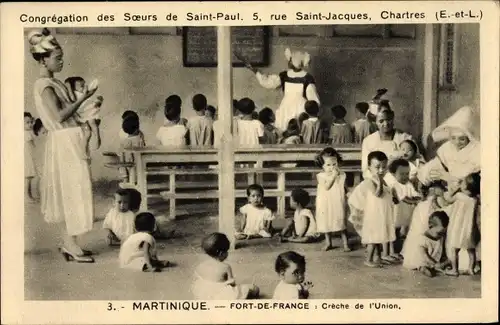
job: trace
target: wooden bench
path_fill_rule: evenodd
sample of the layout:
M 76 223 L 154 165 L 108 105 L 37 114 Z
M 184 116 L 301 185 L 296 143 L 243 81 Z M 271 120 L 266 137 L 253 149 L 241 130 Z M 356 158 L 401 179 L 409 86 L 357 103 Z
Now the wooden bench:
M 143 196 L 141 209 L 148 210 L 150 199 L 159 198 L 169 201 L 169 212 L 171 217 L 175 217 L 176 200 L 189 199 L 219 199 L 218 180 L 200 180 L 196 181 L 184 180 L 177 180 L 178 176 L 197 177 L 201 175 L 220 175 L 217 165 L 218 154 L 216 149 L 155 147 L 132 150 L 128 150 L 134 157 L 137 182 L 136 186 Z M 289 168 L 278 165 L 289 162 L 313 162 L 317 153 L 323 149 L 324 145 L 319 146 L 309 145 L 290 146 L 282 145 L 266 145 L 253 148 L 240 148 L 235 151 L 235 175 L 247 175 L 247 185 L 257 182 L 265 187 L 265 197 L 273 197 L 277 199 L 277 214 L 281 216 L 285 214 L 285 202 L 291 191 L 290 186 L 300 186 L 309 192 L 311 196 L 316 196 L 316 182 L 312 177 L 308 180 L 286 181 L 286 174 L 315 174 L 321 170 L 316 167 L 301 167 Z M 348 174 L 353 174 L 354 185 L 361 180 L 361 170 L 360 166 L 361 148 L 352 144 L 337 148 L 346 165 L 342 169 Z M 273 182 L 263 180 L 263 174 L 271 174 L 276 175 L 276 188 L 269 188 Z M 246 189 L 235 189 L 235 198 L 246 198 Z M 158 178 L 168 176 L 168 180 L 159 182 Z M 184 168 L 171 168 L 176 164 Z M 268 167 L 268 162 L 278 166 Z M 248 167 L 244 164 L 252 164 L 255 168 Z M 240 182 L 240 186 L 245 185 Z

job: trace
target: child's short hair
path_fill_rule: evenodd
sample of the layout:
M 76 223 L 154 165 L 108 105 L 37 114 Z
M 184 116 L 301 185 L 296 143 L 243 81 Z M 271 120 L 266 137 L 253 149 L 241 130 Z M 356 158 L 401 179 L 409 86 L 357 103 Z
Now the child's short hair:
M 182 105 L 182 100 L 179 95 L 173 94 L 175 95 L 171 95 L 165 99 L 165 106 L 168 105 L 173 105 L 181 107 Z
M 367 158 L 368 164 L 369 165 L 371 165 L 372 160 L 377 160 L 381 162 L 386 161 L 388 161 L 388 157 L 387 156 L 384 152 L 380 151 L 373 151 L 369 153 Z
M 280 274 L 287 270 L 290 266 L 291 263 L 295 263 L 299 268 L 305 269 L 306 264 L 304 256 L 297 253 L 293 251 L 289 251 L 279 254 L 275 262 L 275 269 L 276 273 Z
M 395 159 L 395 160 L 391 162 L 388 168 L 389 172 L 393 174 L 397 171 L 399 167 L 407 167 L 409 168 L 410 166 L 408 161 L 404 159 Z
M 37 118 L 34 123 L 33 128 L 34 133 L 37 137 L 39 134 L 40 130 L 44 127 L 42 122 L 40 118 Z
M 335 118 L 340 119 L 345 118 L 347 111 L 345 107 L 341 105 L 337 105 L 333 107 L 332 106 L 332 110 L 331 108 L 332 113 Z
M 300 135 L 300 127 L 298 119 L 297 119 L 294 118 L 289 120 L 287 126 L 284 136 L 287 137 L 294 135 Z
M 29 118 L 33 118 L 32 114 L 28 112 L 24 112 L 24 118 L 29 117 Z
M 444 228 L 445 228 L 448 226 L 449 222 L 449 217 L 445 211 L 434 211 L 429 217 L 429 219 L 434 218 L 434 217 L 439 219 Z
M 74 77 L 69 77 L 65 79 L 65 83 L 68 83 L 70 85 L 71 91 L 74 91 L 77 82 L 85 82 L 85 81 L 82 77 L 78 76 L 72 76 Z
M 297 189 L 293 189 L 291 193 L 291 198 L 296 202 L 302 207 L 306 207 L 310 202 L 310 196 L 308 192 L 303 189 L 299 188 L 295 188 Z
M 356 110 L 362 114 L 362 115 L 366 115 L 367 112 L 369 108 L 369 104 L 366 102 L 357 102 L 355 106 Z
M 403 143 L 407 143 L 411 146 L 415 153 L 419 152 L 418 151 L 418 146 L 415 141 L 408 139 L 403 141 L 400 143 L 400 147 Z
M 313 100 L 309 100 L 305 102 L 304 107 L 305 112 L 310 116 L 315 117 L 317 117 L 319 113 L 319 106 L 317 102 Z
M 210 105 L 208 105 L 206 109 L 209 112 L 214 116 L 216 115 L 216 108 L 214 106 Z
M 195 96 L 194 94 L 192 101 L 193 109 L 196 111 L 201 111 L 206 109 L 207 107 L 207 98 L 202 94 L 196 94 Z
M 238 111 L 239 111 L 243 114 L 247 115 L 252 114 L 252 113 L 255 109 L 255 104 L 253 100 L 247 97 L 245 97 L 238 101 L 237 106 Z
M 300 127 L 302 126 L 303 122 L 309 119 L 309 114 L 305 112 L 303 112 L 298 116 L 297 121 Z
M 141 193 L 137 190 L 132 188 L 127 188 L 129 189 L 124 189 L 127 191 L 129 198 L 129 209 L 132 211 L 138 211 L 140 208 L 142 201 L 142 197 Z
M 121 197 L 126 197 L 130 198 L 129 191 L 126 189 L 125 189 L 120 188 L 115 191 L 115 194 Z
M 424 197 L 427 197 L 429 194 L 430 189 L 435 188 L 439 188 L 444 191 L 446 191 L 447 187 L 447 182 L 443 180 L 439 179 L 440 180 L 434 180 L 429 183 L 429 184 L 421 186 L 421 190 Z
M 130 110 L 126 110 L 122 115 L 122 120 L 126 119 L 126 118 L 130 117 L 134 118 L 139 119 L 139 118 L 138 114 L 134 111 Z
M 140 126 L 139 121 L 138 119 L 132 116 L 129 116 L 124 119 L 122 123 L 122 129 L 126 134 L 131 135 L 137 132 L 138 131 Z
M 392 111 L 391 104 L 390 106 L 390 101 L 388 100 L 381 100 L 379 106 L 381 110 L 387 109 Z
M 175 103 L 171 105 L 170 104 L 166 104 L 164 109 L 164 113 L 165 117 L 168 121 L 173 121 L 178 120 L 181 114 L 181 107 Z
M 220 253 L 224 253 L 228 251 L 230 247 L 230 242 L 226 235 L 218 232 L 214 232 L 203 239 L 201 245 L 206 254 L 212 257 L 219 257 Z
M 259 113 L 259 120 L 263 125 L 267 125 L 271 123 L 272 122 L 272 118 L 274 114 L 274 112 L 268 107 L 264 107 Z
M 322 157 L 336 157 L 337 161 L 340 164 L 342 162 L 342 158 L 340 154 L 332 147 L 326 147 L 316 156 L 315 161 L 318 167 L 322 167 L 324 164 L 324 158 Z
M 477 173 L 472 173 L 465 177 L 464 181 L 466 182 L 467 186 L 467 190 L 471 192 L 472 196 L 478 196 L 480 193 L 480 185 L 481 179 L 480 172 L 475 172 Z
M 261 185 L 257 184 L 253 184 L 249 186 L 248 187 L 246 191 L 248 197 L 251 193 L 253 191 L 258 191 L 260 193 L 263 198 L 264 196 L 264 189 Z
M 155 228 L 156 224 L 156 220 L 153 214 L 149 212 L 143 212 L 138 214 L 135 218 L 135 230 L 138 232 L 153 232 Z

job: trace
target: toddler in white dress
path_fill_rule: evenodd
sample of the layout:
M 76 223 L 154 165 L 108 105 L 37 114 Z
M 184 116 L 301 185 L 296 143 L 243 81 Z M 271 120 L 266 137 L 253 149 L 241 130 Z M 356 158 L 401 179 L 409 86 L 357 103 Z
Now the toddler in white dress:
M 150 213 L 144 212 L 145 213 L 140 213 L 135 217 L 134 226 L 137 231 L 126 239 L 121 246 L 119 256 L 119 260 L 121 268 L 129 269 L 146 272 L 159 272 L 164 268 L 172 265 L 169 261 L 163 261 L 158 259 L 155 240 L 152 235 L 155 228 L 156 221 L 154 216 Z
M 369 267 L 380 267 L 378 260 L 391 264 L 397 260 L 390 256 L 389 243 L 395 241 L 395 233 L 393 213 L 393 197 L 388 187 L 383 180 L 387 169 L 388 158 L 382 151 L 374 151 L 369 153 L 368 158 L 368 168 L 370 178 L 366 178 L 359 185 L 355 187 L 348 200 L 351 213 L 350 217 L 352 222 L 361 222 L 362 225 L 361 234 L 362 243 L 367 245 L 367 251 L 365 265 Z M 382 253 L 380 257 L 380 245 L 382 245 Z
M 316 213 L 317 231 L 325 234 L 325 245 L 324 250 L 329 250 L 333 248 L 332 240 L 334 233 L 340 233 L 342 239 L 344 251 L 348 252 L 351 251 L 348 242 L 346 231 L 346 193 L 345 184 L 346 174 L 340 170 L 341 157 L 335 149 L 327 147 L 317 157 L 315 162 L 324 170 L 317 175 L 317 182 Z
M 275 270 L 280 278 L 280 282 L 276 287 L 273 295 L 273 299 L 280 300 L 286 300 L 305 299 L 309 298 L 309 291 L 313 286 L 311 282 L 304 282 L 305 278 L 306 264 L 305 257 L 293 251 L 289 251 L 281 254 L 277 257 L 275 264 Z
M 311 210 L 306 208 L 310 201 L 310 197 L 308 192 L 302 189 L 295 189 L 291 191 L 290 203 L 291 207 L 295 210 L 293 218 L 288 218 L 287 222 L 280 235 L 280 240 L 300 243 L 307 243 L 315 241 L 318 239 L 317 227 L 315 218 Z
M 460 188 L 455 190 L 451 189 L 445 197 L 451 205 L 445 209 L 450 217 L 446 242 L 447 253 L 452 265 L 452 269 L 446 272 L 447 275 L 454 276 L 459 276 L 459 251 L 463 249 L 467 250 L 469 261 L 469 266 L 466 274 L 471 275 L 476 274 L 476 249 L 478 238 L 476 237 L 479 233 L 478 224 L 478 218 L 480 209 L 479 205 L 480 185 L 480 173 L 474 173 L 469 175 L 459 182 Z
M 119 243 L 117 242 L 122 242 L 135 232 L 134 224 L 135 220 L 135 213 L 130 210 L 130 192 L 126 189 L 120 189 L 115 192 L 114 201 L 114 205 L 107 213 L 103 223 L 103 228 L 107 230 L 107 241 L 110 246 Z
M 404 239 L 408 231 L 411 221 L 412 215 L 416 205 L 421 199 L 421 194 L 415 189 L 414 184 L 410 182 L 410 166 L 408 161 L 404 159 L 396 159 L 391 162 L 389 168 L 389 172 L 385 175 L 384 180 L 391 190 L 395 199 L 394 202 L 394 225 L 396 233 L 396 238 Z M 394 250 L 394 243 L 390 243 L 391 256 L 397 259 L 401 259 L 403 255 L 397 254 Z
M 264 194 L 264 191 L 263 187 L 257 184 L 252 184 L 247 189 L 248 203 L 239 209 L 242 222 L 240 228 L 235 235 L 237 239 L 249 239 L 255 237 L 271 238 L 271 233 L 272 221 L 275 217 L 271 210 L 264 206 L 262 202 Z
M 259 288 L 254 285 L 247 285 L 245 284 L 237 285 L 234 279 L 231 266 L 225 262 L 228 256 L 228 252 L 230 247 L 230 243 L 226 235 L 217 232 L 209 235 L 202 240 L 202 248 L 205 253 L 204 260 L 195 268 L 193 282 L 191 287 L 191 291 L 194 299 L 201 300 L 230 300 L 256 298 L 259 294 Z
M 449 223 L 449 218 L 445 211 L 435 211 L 429 216 L 428 229 L 422 234 L 415 238 L 418 244 L 410 254 L 405 255 L 405 259 L 403 265 L 406 268 L 420 271 L 425 275 L 431 277 L 435 276 L 437 272 L 442 273 L 445 266 L 448 264 L 446 260 L 443 262 L 444 252 L 444 244 L 446 232 L 446 229 Z

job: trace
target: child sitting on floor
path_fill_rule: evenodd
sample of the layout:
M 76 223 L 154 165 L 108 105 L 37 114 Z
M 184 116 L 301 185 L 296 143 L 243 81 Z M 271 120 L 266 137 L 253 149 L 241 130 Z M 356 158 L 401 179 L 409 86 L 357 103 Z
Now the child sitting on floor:
M 241 216 L 241 220 L 242 220 L 240 229 L 235 233 L 236 239 L 248 239 L 258 237 L 271 238 L 271 233 L 272 221 L 274 218 L 272 211 L 263 205 L 264 190 L 263 187 L 257 184 L 253 184 L 248 187 L 247 190 L 248 203 L 239 209 Z
M 323 143 L 324 128 L 321 122 L 318 117 L 319 115 L 319 104 L 315 101 L 306 101 L 304 107 L 308 117 L 301 125 L 301 134 L 303 139 L 303 143 L 308 144 L 314 144 Z
M 209 235 L 203 239 L 201 246 L 206 255 L 205 260 L 197 266 L 194 272 L 194 280 L 192 284 L 191 291 L 194 299 L 201 300 L 229 300 L 257 298 L 259 294 L 259 289 L 254 285 L 236 285 L 231 266 L 223 261 L 227 260 L 230 243 L 226 235 L 217 232 Z
M 213 135 L 213 120 L 207 117 L 205 113 L 207 108 L 207 101 L 206 97 L 202 94 L 197 94 L 193 97 L 192 102 L 193 110 L 195 111 L 196 115 L 188 120 L 186 127 L 188 128 L 189 143 L 191 146 L 202 147 L 211 147 L 213 142 L 212 133 Z
M 293 242 L 304 243 L 312 242 L 318 239 L 318 237 L 315 218 L 311 210 L 306 208 L 310 201 L 310 197 L 308 192 L 302 189 L 295 189 L 291 191 L 290 206 L 295 210 L 293 218 L 288 219 L 287 222 L 280 235 L 280 240 Z
M 151 213 L 145 212 L 144 213 L 140 213 L 135 217 L 134 226 L 137 232 L 128 237 L 121 246 L 119 256 L 120 266 L 123 268 L 138 270 L 145 272 L 160 272 L 163 268 L 171 266 L 171 262 L 159 260 L 157 256 L 156 245 L 155 239 L 151 235 L 154 229 L 156 221 L 154 216 Z
M 421 195 L 416 190 L 411 182 L 409 177 L 410 169 L 408 161 L 401 159 L 397 159 L 392 161 L 389 167 L 389 171 L 384 178 L 386 183 L 392 191 L 394 198 L 394 225 L 396 233 L 396 238 L 405 238 L 411 223 L 412 214 L 415 207 L 421 200 Z M 391 256 L 397 259 L 401 259 L 403 257 L 394 251 L 394 243 L 390 243 Z
M 444 244 L 446 232 L 446 229 L 449 223 L 449 218 L 445 211 L 435 211 L 429 216 L 428 229 L 421 235 L 416 238 L 416 247 L 410 252 L 412 253 L 405 254 L 405 259 L 403 265 L 406 268 L 419 271 L 429 277 L 434 277 L 438 271 L 442 273 L 448 262 L 443 260 L 444 252 Z
M 273 111 L 268 107 L 264 107 L 259 113 L 259 121 L 263 124 L 264 128 L 264 138 L 262 144 L 277 144 L 280 134 L 279 130 L 274 126 L 275 119 L 275 115 Z
M 162 146 L 177 147 L 184 147 L 189 142 L 188 135 L 188 130 L 186 126 L 187 121 L 181 117 L 181 102 L 177 95 L 172 95 L 167 98 L 165 102 L 164 113 L 166 120 L 163 126 L 160 127 L 156 135 Z
M 437 180 L 422 188 L 425 199 L 419 202 L 413 211 L 411 222 L 401 254 L 402 254 L 406 262 L 407 255 L 415 255 L 414 251 L 418 248 L 419 242 L 418 238 L 422 236 L 428 228 L 429 216 L 434 212 L 443 209 L 447 204 L 443 197 L 446 190 L 446 184 L 441 180 Z
M 330 144 L 334 145 L 339 144 L 353 143 L 353 131 L 350 125 L 345 121 L 345 117 L 347 112 L 344 106 L 340 105 L 336 105 L 331 109 L 334 119 L 330 128 L 329 139 Z
M 305 279 L 306 265 L 305 257 L 293 251 L 289 251 L 280 254 L 277 258 L 275 264 L 275 270 L 280 278 L 280 282 L 276 287 L 273 295 L 273 299 L 280 300 L 286 300 L 305 299 L 309 298 L 309 291 L 313 286 L 311 282 L 304 282 Z
M 354 132 L 354 143 L 360 143 L 369 135 L 377 131 L 377 127 L 376 124 L 368 120 L 367 116 L 369 107 L 369 104 L 365 102 L 360 102 L 355 105 L 356 113 L 358 119 L 352 124 L 352 128 Z
M 126 240 L 129 236 L 133 234 L 135 230 L 134 227 L 135 213 L 130 210 L 130 193 L 128 189 L 119 189 L 115 192 L 114 199 L 114 205 L 107 213 L 103 223 L 103 228 L 107 230 L 107 243 L 111 246 L 117 244 Z

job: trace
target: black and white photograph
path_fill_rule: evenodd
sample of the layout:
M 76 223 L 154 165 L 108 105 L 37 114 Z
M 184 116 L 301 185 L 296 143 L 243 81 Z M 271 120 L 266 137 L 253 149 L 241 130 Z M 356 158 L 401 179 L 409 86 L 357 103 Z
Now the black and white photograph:
M 480 23 L 417 24 L 119 27 L 48 27 L 24 28 L 24 300 L 99 300 L 374 299 L 405 298 L 481 298 L 481 233 L 480 38 Z

